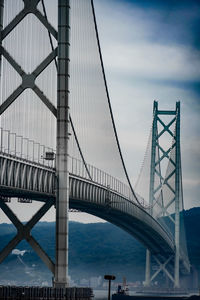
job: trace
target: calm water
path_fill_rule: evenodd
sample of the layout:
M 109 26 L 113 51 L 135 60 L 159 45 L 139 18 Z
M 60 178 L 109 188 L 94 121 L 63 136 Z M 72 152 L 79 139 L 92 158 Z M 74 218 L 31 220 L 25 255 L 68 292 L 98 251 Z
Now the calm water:
M 108 298 L 108 291 L 106 290 L 93 290 L 94 294 L 94 299 L 97 300 L 107 300 Z M 112 289 L 114 290 L 111 290 L 111 295 L 114 293 L 116 293 L 116 289 Z M 129 295 L 133 295 L 134 293 L 133 291 L 129 291 Z
M 108 291 L 106 290 L 96 290 L 92 291 L 94 292 L 94 299 L 97 300 L 107 300 L 108 298 Z M 115 291 L 116 293 L 116 290 L 112 290 L 111 292 L 111 296 Z
M 94 294 L 94 300 L 107 300 L 108 298 L 108 291 L 106 290 L 93 290 Z M 116 292 L 116 290 L 112 290 L 111 293 L 111 295 Z M 132 295 L 135 293 L 132 291 L 130 291 L 129 294 Z M 183 297 L 181 298 L 180 296 L 180 300 L 183 299 L 185 299 L 185 297 Z M 200 295 L 199 298 L 194 299 L 196 300 L 200 300 Z M 170 300 L 170 297 L 169 298 Z

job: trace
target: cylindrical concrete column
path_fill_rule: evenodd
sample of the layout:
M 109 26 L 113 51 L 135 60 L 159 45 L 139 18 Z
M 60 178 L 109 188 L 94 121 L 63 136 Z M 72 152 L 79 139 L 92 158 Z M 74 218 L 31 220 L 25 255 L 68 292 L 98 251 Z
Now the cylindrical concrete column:
M 55 274 L 54 285 L 57 287 L 64 287 L 68 286 L 68 218 L 69 196 L 69 182 L 68 159 L 69 126 L 69 89 L 68 91 L 69 83 L 69 29 L 70 31 L 69 22 L 69 12 L 70 8 L 69 4 L 69 0 L 58 0 L 58 64 L 57 87 L 57 142 L 56 163 L 57 185 L 56 210 L 56 257 Z

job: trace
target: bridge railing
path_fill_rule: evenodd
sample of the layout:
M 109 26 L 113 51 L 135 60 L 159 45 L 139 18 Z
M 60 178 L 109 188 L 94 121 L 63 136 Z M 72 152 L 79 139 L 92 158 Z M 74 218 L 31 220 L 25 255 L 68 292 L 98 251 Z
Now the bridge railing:
M 87 164 L 87 166 L 88 172 L 82 160 L 73 157 L 69 157 L 69 172 L 74 175 L 90 180 L 90 179 L 89 174 L 90 174 L 91 177 L 94 182 L 105 187 L 107 187 L 108 191 L 110 190 L 118 192 L 118 193 L 127 198 L 133 201 L 135 201 L 135 199 L 129 186 L 107 173 L 89 164 Z
M 55 162 L 53 161 L 55 160 L 46 160 L 46 153 L 54 153 L 55 151 L 51 148 L 36 142 L 35 141 L 16 134 L 17 133 L 10 132 L 10 130 L 6 130 L 0 127 L 0 152 L 13 156 L 27 160 L 47 166 L 52 167 L 54 167 Z
M 0 153 L 2 153 L 35 163 L 50 167 L 51 168 L 55 168 L 55 151 L 53 148 L 47 147 L 35 141 L 16 134 L 0 127 Z M 115 191 L 127 198 L 135 202 L 135 199 L 129 187 L 129 186 L 107 173 L 87 163 L 87 170 L 82 160 L 69 156 L 69 172 L 74 175 L 93 181 L 105 187 L 109 190 Z M 51 155 L 50 159 L 46 156 L 49 152 Z

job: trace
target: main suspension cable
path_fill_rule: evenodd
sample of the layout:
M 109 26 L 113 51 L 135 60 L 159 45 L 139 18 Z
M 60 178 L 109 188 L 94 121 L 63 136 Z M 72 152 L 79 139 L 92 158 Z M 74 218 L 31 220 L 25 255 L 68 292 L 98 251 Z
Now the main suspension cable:
M 103 75 L 103 78 L 105 86 L 106 92 L 109 108 L 110 113 L 113 127 L 116 141 L 117 143 L 118 149 L 122 163 L 123 167 L 126 177 L 127 180 L 132 193 L 136 200 L 139 205 L 143 207 L 137 197 L 132 186 L 125 164 L 122 153 L 119 141 L 115 124 L 112 110 L 110 98 L 108 90 L 108 88 L 105 73 L 102 55 L 99 37 L 98 31 L 96 18 L 95 13 L 93 0 L 91 0 L 91 3 L 94 21 L 96 35 L 98 48 L 100 57 L 100 61 Z

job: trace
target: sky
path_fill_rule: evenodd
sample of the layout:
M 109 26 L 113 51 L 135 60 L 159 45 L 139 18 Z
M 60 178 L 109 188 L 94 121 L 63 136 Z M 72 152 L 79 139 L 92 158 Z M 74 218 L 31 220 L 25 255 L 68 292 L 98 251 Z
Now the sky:
M 152 113 L 153 101 L 158 100 L 160 109 L 175 109 L 175 101 L 181 101 L 181 143 L 182 165 L 184 196 L 184 204 L 186 209 L 200 205 L 200 132 L 199 128 L 200 122 L 200 20 L 200 2 L 192 0 L 188 1 L 181 0 L 156 0 L 152 1 L 146 0 L 94 0 L 98 28 L 106 76 L 116 125 L 122 150 L 129 174 L 134 186 L 140 170 L 146 147 L 152 121 Z M 84 214 L 74 213 L 70 215 L 70 219 L 85 222 L 94 222 L 99 219 Z M 53 210 L 42 220 L 52 220 Z M 17 213 L 23 219 L 20 206 L 18 206 Z M 36 204 L 33 209 L 38 209 Z
M 200 205 L 200 132 L 199 128 L 200 122 L 200 45 L 199 33 L 200 29 L 199 1 L 174 1 L 170 0 L 162 1 L 157 0 L 151 1 L 144 0 L 132 1 L 122 1 L 118 0 L 112 1 L 96 0 L 96 14 L 106 74 L 117 128 L 127 167 L 133 182 L 136 180 L 143 157 L 152 120 L 153 99 L 157 100 L 160 109 L 175 109 L 175 101 L 181 101 L 181 143 L 182 165 L 185 209 Z

